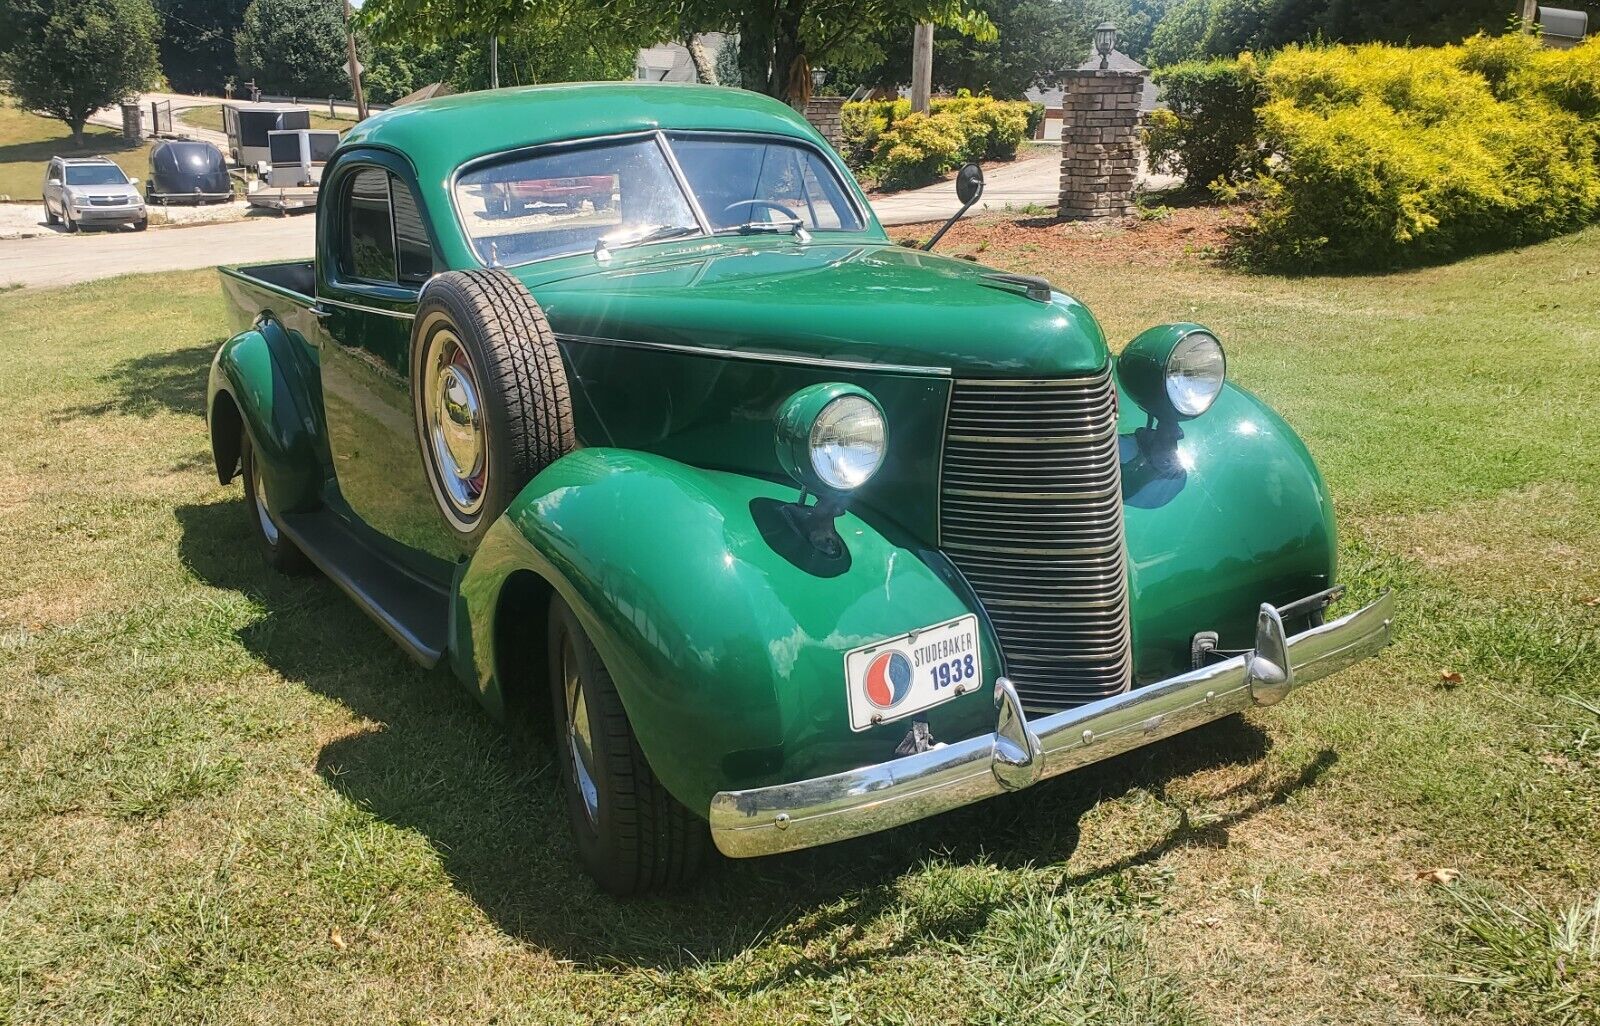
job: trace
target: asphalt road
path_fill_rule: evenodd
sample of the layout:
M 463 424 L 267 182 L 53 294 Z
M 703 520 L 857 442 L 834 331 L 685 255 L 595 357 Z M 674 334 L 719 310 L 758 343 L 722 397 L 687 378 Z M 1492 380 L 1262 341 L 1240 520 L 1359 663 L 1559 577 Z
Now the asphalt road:
M 223 264 L 311 258 L 314 239 L 314 215 L 307 213 L 281 217 L 254 217 L 235 222 L 154 229 L 143 232 L 90 230 L 74 236 L 65 235 L 0 242 L 0 287 L 46 287 L 66 285 L 125 274 L 203 268 Z

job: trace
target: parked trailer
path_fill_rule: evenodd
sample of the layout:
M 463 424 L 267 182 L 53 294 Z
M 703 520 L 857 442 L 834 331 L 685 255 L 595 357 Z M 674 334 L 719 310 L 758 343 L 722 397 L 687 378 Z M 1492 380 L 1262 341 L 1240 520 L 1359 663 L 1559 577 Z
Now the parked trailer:
M 339 144 L 339 133 L 329 130 L 300 129 L 288 131 L 274 131 L 267 134 L 271 165 L 265 170 L 263 185 L 248 196 L 251 205 L 286 213 L 291 210 L 315 208 L 323 167 Z
M 310 129 L 310 112 L 308 108 L 287 108 L 259 105 L 223 105 L 224 125 L 228 140 L 230 160 L 237 166 L 260 167 L 270 162 L 269 137 L 272 131 Z

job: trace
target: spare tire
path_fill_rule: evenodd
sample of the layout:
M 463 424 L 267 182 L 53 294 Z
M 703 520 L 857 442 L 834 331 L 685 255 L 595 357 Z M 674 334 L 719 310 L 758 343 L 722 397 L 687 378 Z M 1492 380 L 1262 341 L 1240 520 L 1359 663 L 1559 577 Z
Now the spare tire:
M 520 281 L 501 269 L 445 272 L 431 279 L 421 291 L 411 342 L 411 379 L 416 427 L 427 476 L 443 517 L 466 549 L 471 549 L 524 486 L 541 470 L 575 447 L 570 392 L 558 344 L 541 308 Z

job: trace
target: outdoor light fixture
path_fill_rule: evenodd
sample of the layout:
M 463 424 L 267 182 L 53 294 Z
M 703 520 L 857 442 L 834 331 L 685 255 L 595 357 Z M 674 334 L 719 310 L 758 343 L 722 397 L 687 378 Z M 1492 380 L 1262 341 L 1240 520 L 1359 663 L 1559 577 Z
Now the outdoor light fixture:
M 813 90 L 820 90 L 824 85 L 826 80 L 827 74 L 826 70 L 821 68 L 813 68 L 810 72 Z
M 1115 47 L 1117 39 L 1117 30 L 1114 24 L 1104 21 L 1093 30 L 1095 49 L 1101 55 L 1100 70 L 1106 70 L 1109 66 L 1108 59 Z

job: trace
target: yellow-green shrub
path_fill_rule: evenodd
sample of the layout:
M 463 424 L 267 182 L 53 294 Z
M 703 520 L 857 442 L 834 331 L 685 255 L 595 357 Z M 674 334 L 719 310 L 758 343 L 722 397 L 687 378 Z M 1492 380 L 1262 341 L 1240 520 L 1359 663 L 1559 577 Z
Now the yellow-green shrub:
M 970 142 L 957 115 L 948 113 L 932 114 L 912 113 L 897 121 L 879 140 L 871 167 L 882 186 L 892 189 L 909 188 L 929 183 L 960 164 Z
M 930 114 L 913 114 L 908 100 L 865 101 L 845 104 L 841 116 L 842 150 L 847 163 L 860 174 L 887 188 L 910 188 L 928 184 L 968 160 L 1011 160 L 1029 131 L 1030 104 L 962 95 L 932 101 Z
M 1264 131 L 1279 159 L 1253 182 L 1261 205 L 1241 240 L 1243 255 L 1264 264 L 1300 270 L 1344 266 L 1393 266 L 1544 238 L 1600 217 L 1600 133 L 1588 106 L 1595 96 L 1575 70 L 1593 67 L 1600 41 L 1565 53 L 1483 38 L 1462 46 L 1425 49 L 1381 45 L 1290 47 L 1273 60 L 1265 73 L 1269 101 L 1260 111 Z

